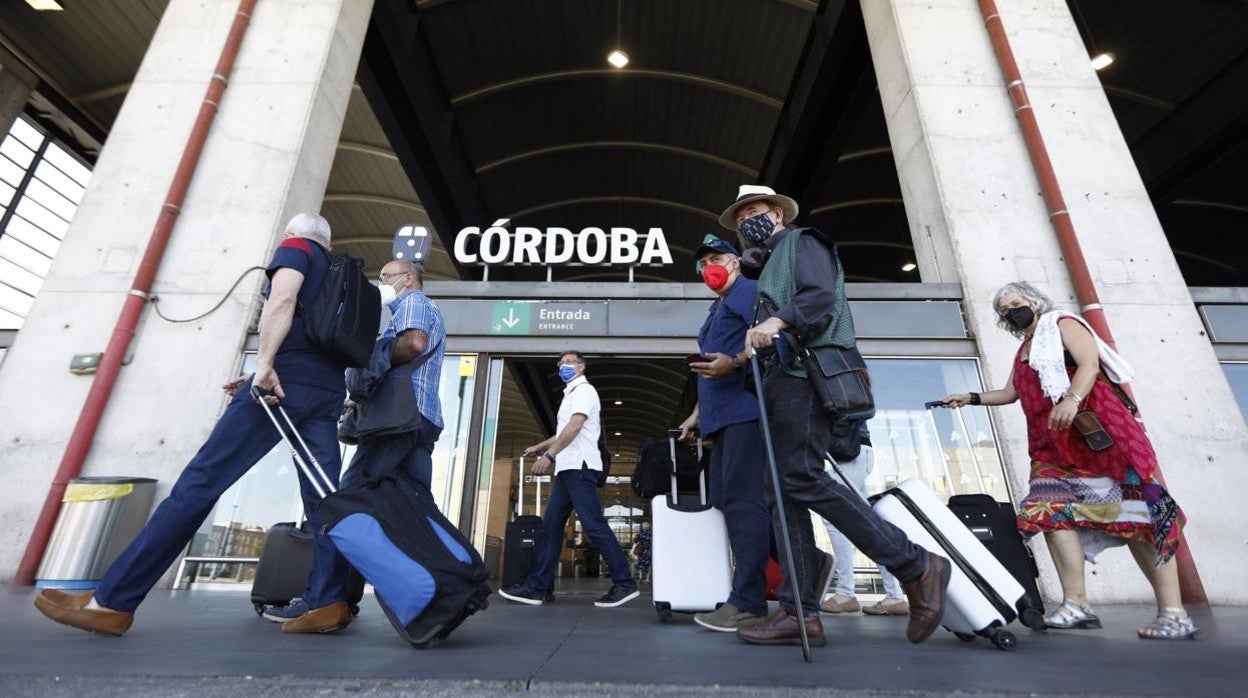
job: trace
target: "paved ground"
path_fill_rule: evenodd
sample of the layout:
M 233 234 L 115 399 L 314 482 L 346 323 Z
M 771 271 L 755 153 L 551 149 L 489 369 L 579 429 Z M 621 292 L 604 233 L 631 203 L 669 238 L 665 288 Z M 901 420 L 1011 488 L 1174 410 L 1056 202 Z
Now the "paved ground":
M 671 625 L 659 625 L 646 597 L 620 609 L 595 609 L 591 592 L 561 594 L 557 603 L 539 608 L 510 604 L 493 595 L 491 608 L 472 618 L 444 644 L 416 652 L 398 639 L 370 598 L 349 630 L 328 636 L 290 636 L 254 615 L 245 594 L 229 592 L 154 592 L 138 614 L 133 629 L 123 638 L 98 637 L 45 621 L 32 607 L 33 590 L 0 588 L 0 614 L 9 621 L 0 641 L 0 696 L 115 696 L 496 695 L 520 693 L 537 696 L 706 695 L 858 694 L 863 695 L 984 695 L 1243 696 L 1248 675 L 1248 608 L 1220 608 L 1197 615 L 1203 633 L 1199 641 L 1176 643 L 1137 640 L 1133 630 L 1149 618 L 1150 609 L 1142 606 L 1101 606 L 1105 630 L 1035 633 L 1017 626 L 1019 650 L 1006 654 L 985 641 L 964 644 L 943 630 L 919 647 L 905 642 L 903 618 L 825 617 L 830 646 L 815 649 L 814 665 L 804 665 L 798 647 L 751 648 L 730 635 L 707 632 L 682 615 Z

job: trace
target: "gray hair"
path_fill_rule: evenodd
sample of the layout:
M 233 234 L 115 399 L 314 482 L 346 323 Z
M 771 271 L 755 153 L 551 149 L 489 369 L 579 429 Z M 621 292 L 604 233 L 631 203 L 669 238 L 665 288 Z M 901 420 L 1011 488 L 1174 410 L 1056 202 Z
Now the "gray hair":
M 319 214 L 308 212 L 296 214 L 288 223 L 284 232 L 300 237 L 311 239 L 328 249 L 331 245 L 331 230 L 328 221 Z
M 1008 283 L 998 289 L 994 295 L 992 304 L 997 326 L 1015 336 L 1021 338 L 1025 336 L 1024 332 L 1012 325 L 1000 312 L 999 305 L 1002 298 L 1009 293 L 1016 293 L 1029 303 L 1038 317 L 1054 309 L 1057 305 L 1048 296 L 1026 281 L 1017 281 Z
M 417 282 L 417 286 L 423 288 L 424 272 L 423 264 L 409 260 L 393 260 L 404 273 L 410 273 Z

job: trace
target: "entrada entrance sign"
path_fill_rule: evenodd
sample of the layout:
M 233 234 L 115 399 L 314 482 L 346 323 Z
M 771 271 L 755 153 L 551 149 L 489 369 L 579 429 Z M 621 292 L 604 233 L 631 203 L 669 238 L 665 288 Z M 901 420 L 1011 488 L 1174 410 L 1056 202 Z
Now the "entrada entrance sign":
M 650 228 L 643 237 L 635 229 L 623 227 L 604 228 L 588 227 L 574 234 L 570 229 L 557 227 L 546 228 L 518 227 L 513 231 L 506 228 L 507 220 L 501 220 L 483 231 L 477 227 L 466 227 L 457 234 L 454 249 L 455 258 L 462 264 L 500 265 L 625 265 L 646 266 L 671 264 L 673 260 L 661 228 Z M 472 238 L 479 240 L 474 253 L 469 250 Z

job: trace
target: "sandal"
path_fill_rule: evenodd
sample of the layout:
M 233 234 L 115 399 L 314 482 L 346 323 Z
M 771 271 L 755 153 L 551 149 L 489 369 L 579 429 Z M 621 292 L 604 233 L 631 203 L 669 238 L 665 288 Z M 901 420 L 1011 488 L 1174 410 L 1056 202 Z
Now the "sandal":
M 1052 629 L 1101 629 L 1102 625 L 1099 618 L 1087 604 L 1078 604 L 1069 599 L 1065 599 L 1062 604 L 1055 611 L 1044 618 L 1045 627 Z
M 1175 640 L 1186 639 L 1195 639 L 1198 630 L 1190 617 L 1185 614 L 1181 616 L 1170 612 L 1163 612 L 1156 617 L 1153 622 L 1137 631 L 1138 636 L 1143 639 Z

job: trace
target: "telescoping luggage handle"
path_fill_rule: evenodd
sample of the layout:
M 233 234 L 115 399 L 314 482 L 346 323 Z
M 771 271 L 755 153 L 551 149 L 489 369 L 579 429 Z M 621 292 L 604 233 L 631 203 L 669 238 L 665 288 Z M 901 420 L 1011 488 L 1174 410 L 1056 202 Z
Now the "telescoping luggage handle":
M 524 455 L 519 456 L 519 468 L 518 495 L 516 509 L 516 517 L 523 516 L 523 499 L 525 472 L 524 469 Z M 534 515 L 541 516 L 540 502 L 541 492 L 541 476 L 534 474 L 533 477 L 536 489 L 534 511 Z
M 276 410 L 288 427 L 289 433 L 282 426 L 275 415 L 273 409 L 264 400 L 265 395 L 253 384 L 250 389 L 250 394 L 262 407 L 279 432 L 290 451 L 294 460 L 321 499 L 336 491 L 336 487 L 327 475 L 293 424 L 283 407 L 278 403 Z M 292 434 L 307 455 L 306 461 L 290 438 Z
M 679 504 L 679 498 L 676 471 L 676 443 L 682 431 L 681 429 L 669 429 L 669 449 L 672 466 L 672 470 L 670 474 L 670 490 L 673 504 Z M 706 478 L 705 470 L 699 467 L 699 486 L 700 506 L 708 505 Z M 696 439 L 696 447 L 697 459 L 700 467 L 703 457 L 703 442 L 700 436 Z
M 938 400 L 924 403 L 926 415 L 933 434 L 936 440 L 937 449 L 940 455 L 942 466 L 947 484 L 951 493 L 954 491 L 954 485 L 949 467 L 948 457 L 941 445 L 940 433 L 935 421 L 934 408 L 941 407 L 949 407 L 945 402 Z M 986 492 L 982 470 L 979 460 L 970 437 L 969 431 L 960 408 L 950 407 L 960 427 L 976 476 L 978 491 L 982 494 Z

